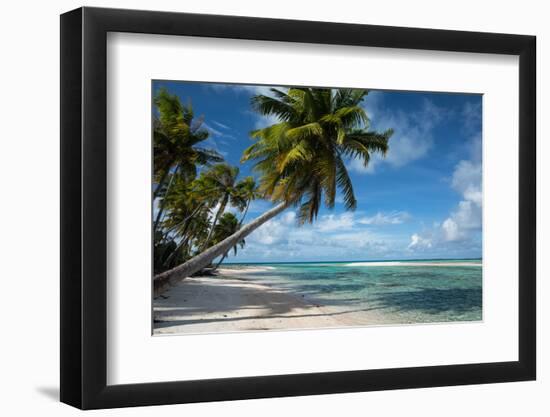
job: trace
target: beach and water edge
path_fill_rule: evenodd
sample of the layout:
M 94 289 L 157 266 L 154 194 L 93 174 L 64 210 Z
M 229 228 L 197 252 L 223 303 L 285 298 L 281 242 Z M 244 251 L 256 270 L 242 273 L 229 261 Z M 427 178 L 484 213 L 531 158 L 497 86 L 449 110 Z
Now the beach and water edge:
M 431 323 L 482 321 L 482 261 L 478 259 L 455 260 L 429 260 L 407 261 L 284 263 L 274 264 L 224 264 L 216 271 L 216 275 L 188 277 L 153 300 L 153 335 L 221 333 L 248 331 L 289 330 Z

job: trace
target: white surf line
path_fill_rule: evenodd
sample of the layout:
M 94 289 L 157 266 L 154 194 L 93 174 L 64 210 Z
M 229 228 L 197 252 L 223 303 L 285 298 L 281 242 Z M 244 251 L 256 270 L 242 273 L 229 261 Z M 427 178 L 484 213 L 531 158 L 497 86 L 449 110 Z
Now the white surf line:
M 448 267 L 473 266 L 477 266 L 481 267 L 483 263 L 473 262 L 441 262 L 437 263 L 423 262 L 394 262 L 391 261 L 387 262 L 358 262 L 345 264 L 345 266 L 355 267 L 358 266 L 415 266 L 425 266 Z

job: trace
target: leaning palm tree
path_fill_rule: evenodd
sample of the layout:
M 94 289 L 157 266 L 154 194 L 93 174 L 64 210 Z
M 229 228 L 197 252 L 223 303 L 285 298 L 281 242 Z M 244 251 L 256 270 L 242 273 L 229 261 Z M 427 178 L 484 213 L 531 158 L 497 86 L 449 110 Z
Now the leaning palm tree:
M 250 176 L 248 176 L 238 182 L 236 186 L 236 191 L 239 196 L 241 200 L 245 205 L 241 218 L 239 222 L 239 227 L 243 224 L 248 212 L 251 202 L 261 196 L 258 190 L 256 182 L 254 178 Z
M 203 177 L 206 184 L 205 188 L 209 194 L 214 196 L 218 206 L 208 233 L 204 242 L 202 243 L 201 248 L 203 250 L 210 245 L 214 231 L 220 217 L 224 212 L 229 203 L 240 208 L 244 206 L 244 201 L 236 187 L 239 169 L 224 163 L 215 165 L 210 169 L 204 173 Z
M 388 149 L 388 141 L 393 131 L 378 132 L 369 130 L 369 121 L 361 103 L 368 94 L 368 90 L 313 88 L 290 88 L 287 92 L 272 88 L 272 96 L 259 95 L 252 98 L 252 108 L 263 115 L 276 116 L 279 122 L 268 127 L 254 131 L 250 135 L 257 141 L 243 152 L 242 161 L 255 161 L 255 169 L 259 174 L 259 189 L 263 196 L 271 200 L 275 206 L 225 239 L 182 264 L 155 277 L 155 288 L 166 287 L 166 283 L 174 283 L 196 272 L 227 251 L 252 232 L 290 206 L 297 206 L 299 223 L 312 222 L 316 218 L 323 200 L 328 209 L 334 207 L 337 190 L 342 194 L 346 209 L 353 210 L 357 205 L 351 180 L 346 167 L 346 160 L 359 159 L 367 166 L 373 152 L 385 155 Z
M 175 178 L 179 176 L 187 182 L 193 181 L 197 174 L 197 166 L 206 165 L 215 162 L 219 162 L 224 159 L 215 151 L 199 146 L 204 141 L 209 138 L 209 132 L 203 127 L 202 118 L 195 119 L 191 104 L 183 105 L 178 96 L 170 94 L 163 88 L 156 96 L 154 101 L 158 112 L 153 122 L 153 144 L 154 150 L 153 169 L 156 186 L 153 195 L 158 207 L 154 223 L 154 231 L 157 232 L 165 210 L 164 198 L 169 193 Z
M 253 177 L 249 176 L 237 182 L 235 189 L 237 196 L 237 201 L 240 201 L 241 205 L 244 204 L 244 210 L 240 220 L 236 224 L 233 231 L 224 235 L 224 239 L 228 237 L 239 230 L 244 222 L 245 219 L 252 201 L 260 197 L 256 183 Z M 231 249 L 230 247 L 220 258 L 213 270 L 214 272 L 226 258 Z M 229 223 L 229 219 L 225 219 L 225 226 L 223 230 L 226 232 L 230 230 Z M 221 240 L 218 235 L 212 240 L 216 243 L 220 242 Z M 243 247 L 245 241 L 241 240 L 241 247 Z M 234 250 L 236 256 L 237 253 L 237 248 L 235 245 Z M 225 214 L 230 214 L 234 217 L 230 212 Z
M 224 159 L 215 151 L 199 146 L 200 143 L 209 138 L 209 131 L 203 127 L 202 118 L 195 119 L 192 104 L 183 105 L 177 95 L 172 95 L 162 88 L 158 93 L 154 100 L 158 113 L 153 122 L 154 168 L 155 181 L 157 185 L 154 192 L 156 198 L 166 185 L 167 178 L 172 171 L 177 171 L 188 180 L 192 180 L 197 175 L 197 165 L 206 165 L 212 162 L 219 162 Z
M 186 182 L 179 176 L 171 187 L 171 191 L 165 199 L 166 216 L 160 226 L 160 230 L 156 232 L 154 250 L 161 253 L 154 258 L 160 260 L 155 265 L 155 271 L 161 272 L 182 263 L 172 264 L 177 259 L 188 259 L 193 248 L 206 237 L 207 232 L 210 228 L 210 208 L 211 200 L 202 175 L 190 183 Z M 176 245 L 167 245 L 166 242 L 174 242 Z

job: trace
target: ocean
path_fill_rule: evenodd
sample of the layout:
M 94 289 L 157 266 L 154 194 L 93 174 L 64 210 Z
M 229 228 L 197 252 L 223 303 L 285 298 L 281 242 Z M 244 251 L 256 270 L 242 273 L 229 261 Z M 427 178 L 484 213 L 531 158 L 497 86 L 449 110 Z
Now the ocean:
M 254 278 L 271 285 L 284 288 L 314 303 L 331 306 L 354 307 L 359 311 L 363 309 L 378 313 L 391 323 L 428 323 L 458 321 L 482 321 L 482 263 L 480 259 L 466 259 L 462 260 L 437 260 L 353 262 L 232 264 L 224 264 L 222 268 L 232 268 L 242 266 L 262 267 L 262 272 L 253 272 Z

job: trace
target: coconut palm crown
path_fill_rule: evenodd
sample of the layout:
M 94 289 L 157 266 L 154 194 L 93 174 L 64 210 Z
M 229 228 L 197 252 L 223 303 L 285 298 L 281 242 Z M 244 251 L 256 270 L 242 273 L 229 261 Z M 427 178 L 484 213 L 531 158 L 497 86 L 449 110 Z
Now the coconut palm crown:
M 205 129 L 201 118 L 194 119 L 194 113 L 191 104 L 183 105 L 177 95 L 172 95 L 162 88 L 155 98 L 155 105 L 158 110 L 158 114 L 153 121 L 154 149 L 154 178 L 157 185 L 154 195 L 159 196 L 164 190 L 165 182 L 171 171 L 174 171 L 189 181 L 195 178 L 197 174 L 197 165 L 207 165 L 213 162 L 219 162 L 224 159 L 215 151 L 197 145 L 209 138 L 209 132 Z
M 346 162 L 359 158 L 364 165 L 368 164 L 373 153 L 385 155 L 388 150 L 388 141 L 393 131 L 378 132 L 369 130 L 369 119 L 360 104 L 367 94 L 368 90 L 316 88 L 291 88 L 286 91 L 271 88 L 271 96 L 259 95 L 252 98 L 252 108 L 263 115 L 277 118 L 277 123 L 250 133 L 255 142 L 243 152 L 242 161 L 254 161 L 259 183 L 258 191 L 262 197 L 267 198 L 277 204 L 255 219 L 239 228 L 231 235 L 209 247 L 205 246 L 200 253 L 178 266 L 155 276 L 154 281 L 154 294 L 159 294 L 167 287 L 199 271 L 211 263 L 216 257 L 225 255 L 248 235 L 292 205 L 297 206 L 299 223 L 313 222 L 317 216 L 323 199 L 328 208 L 334 207 L 337 191 L 342 194 L 345 207 L 350 210 L 356 209 L 356 200 L 351 179 L 346 168 Z
M 271 96 L 259 95 L 252 98 L 252 107 L 260 114 L 277 118 L 279 122 L 268 127 L 251 132 L 251 137 L 257 141 L 244 151 L 242 161 L 255 160 L 255 169 L 259 174 L 260 192 L 273 201 L 299 206 L 298 218 L 301 223 L 313 221 L 317 217 L 324 195 L 324 203 L 329 208 L 334 207 L 337 191 L 341 191 L 345 207 L 352 210 L 357 206 L 352 183 L 345 162 L 358 157 L 366 167 L 373 153 L 387 154 L 388 141 L 393 132 L 391 128 L 381 133 L 369 130 L 369 120 L 361 103 L 369 91 L 353 89 L 305 88 L 291 88 L 287 91 L 271 88 Z

